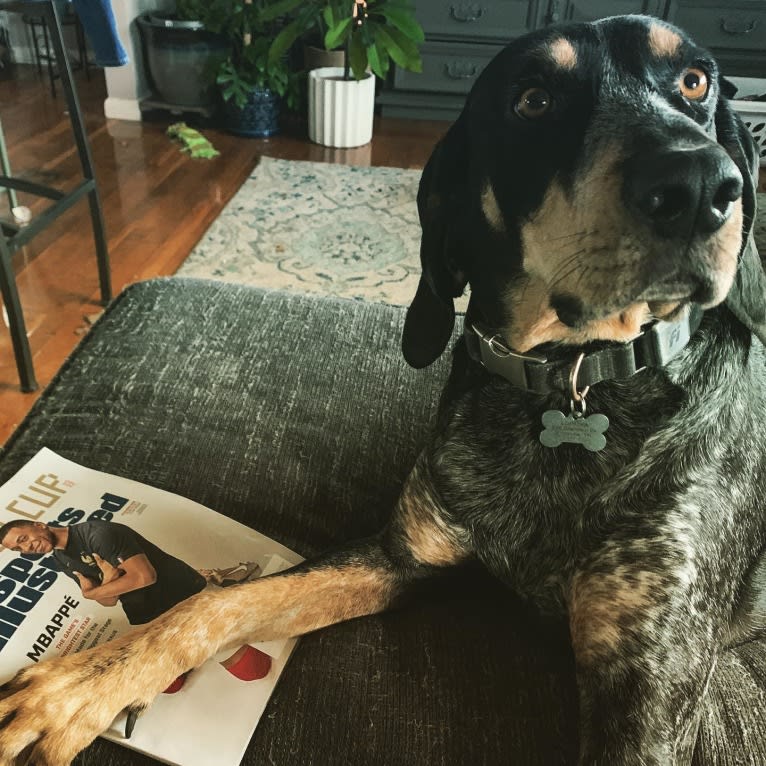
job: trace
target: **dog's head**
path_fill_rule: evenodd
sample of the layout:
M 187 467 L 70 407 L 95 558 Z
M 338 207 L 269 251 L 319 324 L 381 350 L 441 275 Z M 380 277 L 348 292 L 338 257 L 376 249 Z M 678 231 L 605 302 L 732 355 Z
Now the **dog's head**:
M 579 345 L 594 340 L 630 341 L 653 318 L 672 319 L 691 301 L 708 309 L 726 300 L 733 313 L 764 340 L 766 336 L 766 281 L 750 233 L 754 214 L 758 160 L 753 139 L 721 92 L 727 88 L 712 57 L 676 28 L 648 17 L 630 16 L 542 30 L 514 41 L 490 63 L 477 81 L 461 115 L 435 149 L 423 173 L 417 200 L 422 230 L 421 256 L 423 273 L 405 325 L 403 347 L 407 361 L 418 368 L 432 363 L 447 346 L 454 320 L 453 300 L 471 283 L 471 309 L 521 353 L 548 341 Z

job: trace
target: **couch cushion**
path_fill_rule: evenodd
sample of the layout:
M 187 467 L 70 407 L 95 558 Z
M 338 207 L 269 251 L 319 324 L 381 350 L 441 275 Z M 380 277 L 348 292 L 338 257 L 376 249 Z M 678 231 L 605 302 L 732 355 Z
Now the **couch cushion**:
M 424 372 L 407 368 L 399 353 L 403 308 L 258 290 L 221 283 L 172 278 L 141 283 L 124 291 L 78 348 L 4 450 L 0 462 L 0 483 L 44 446 L 91 467 L 133 478 L 186 496 L 253 527 L 307 556 L 328 546 L 377 531 L 384 522 L 427 431 L 448 366 L 446 357 Z M 576 695 L 571 655 L 563 626 L 543 623 L 481 571 L 465 570 L 436 584 L 399 611 L 341 624 L 302 639 L 255 733 L 243 762 L 249 766 L 446 764 L 568 764 L 576 761 Z M 696 763 L 766 763 L 764 699 L 766 652 L 758 642 L 725 659 L 707 702 Z M 154 761 L 106 742 L 97 741 L 76 762 L 90 766 L 143 765 Z M 209 711 L 211 716 L 227 713 L 224 699 Z

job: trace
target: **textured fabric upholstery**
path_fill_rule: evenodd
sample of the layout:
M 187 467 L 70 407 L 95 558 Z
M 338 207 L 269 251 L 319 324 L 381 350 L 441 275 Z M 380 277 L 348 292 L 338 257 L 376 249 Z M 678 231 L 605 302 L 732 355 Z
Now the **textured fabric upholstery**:
M 446 357 L 424 372 L 408 369 L 399 352 L 403 308 L 258 290 L 217 283 L 167 278 L 134 285 L 118 298 L 68 362 L 0 456 L 0 481 L 4 481 L 43 445 L 93 468 L 127 476 L 189 497 L 260 530 L 306 556 L 345 540 L 374 532 L 382 525 L 416 456 L 449 365 Z M 370 766 L 556 765 L 576 762 L 577 695 L 565 627 L 544 624 L 484 573 L 468 569 L 440 581 L 401 610 L 339 625 L 302 639 L 254 735 L 244 761 L 247 766 Z M 766 642 L 754 642 L 722 658 L 705 704 L 696 764 L 765 764 L 766 756 Z M 152 760 L 99 740 L 76 761 L 89 766 L 143 766 Z M 215 700 L 208 711 L 210 716 L 227 715 L 226 700 Z

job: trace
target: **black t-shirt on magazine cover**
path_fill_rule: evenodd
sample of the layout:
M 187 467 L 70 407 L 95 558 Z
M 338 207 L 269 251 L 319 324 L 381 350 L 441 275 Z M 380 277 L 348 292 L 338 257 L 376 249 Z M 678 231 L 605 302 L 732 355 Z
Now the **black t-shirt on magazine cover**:
M 93 558 L 94 552 L 115 567 L 135 555 L 144 554 L 157 572 L 157 580 L 153 585 L 123 594 L 118 598 L 130 624 L 134 625 L 149 622 L 178 603 L 205 588 L 206 580 L 201 574 L 184 562 L 168 554 L 129 527 L 116 522 L 90 521 L 69 527 L 68 543 L 63 550 L 55 550 L 53 554 L 65 573 L 80 584 L 74 573 L 78 572 L 100 583 L 102 577 L 101 572 Z

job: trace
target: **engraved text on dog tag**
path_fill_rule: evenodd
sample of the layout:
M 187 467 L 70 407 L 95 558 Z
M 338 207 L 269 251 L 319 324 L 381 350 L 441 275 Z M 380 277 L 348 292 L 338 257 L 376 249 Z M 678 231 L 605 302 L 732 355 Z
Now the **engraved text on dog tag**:
M 610 422 L 604 414 L 596 414 L 588 416 L 573 412 L 569 416 L 557 410 L 550 410 L 543 413 L 542 423 L 545 428 L 541 433 L 539 438 L 541 443 L 547 447 L 557 447 L 564 443 L 575 443 L 580 444 L 590 451 L 601 451 L 607 443 L 604 433 L 608 428 Z

